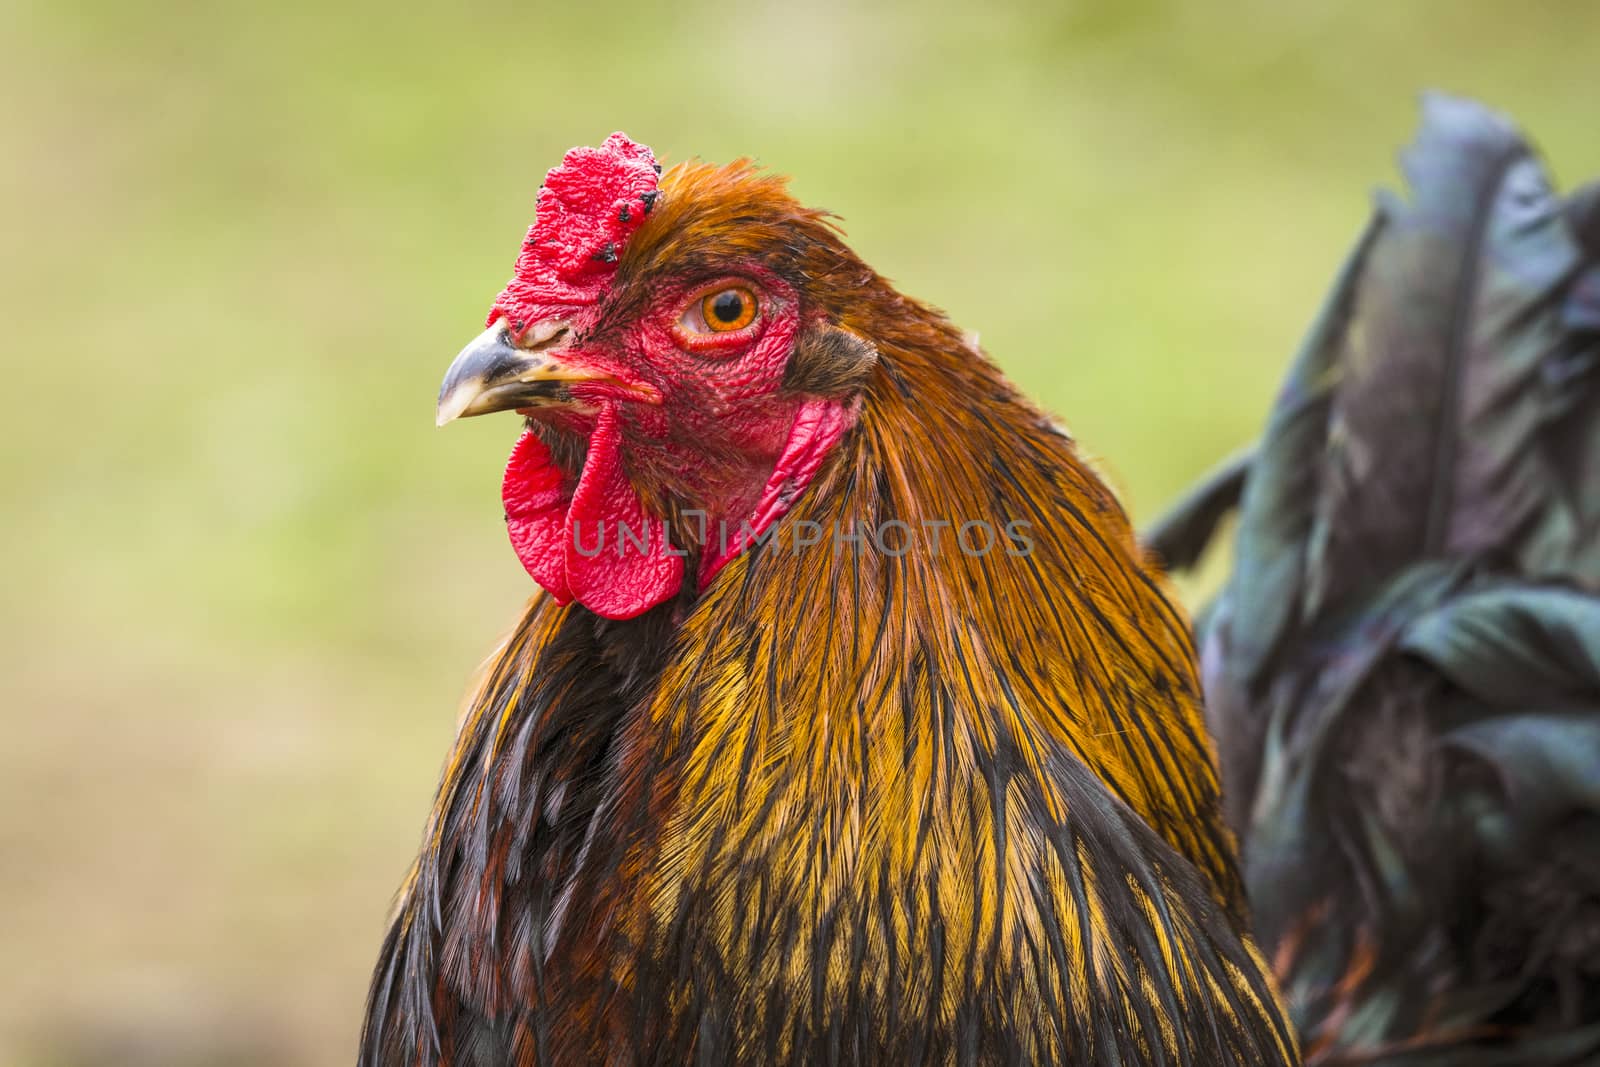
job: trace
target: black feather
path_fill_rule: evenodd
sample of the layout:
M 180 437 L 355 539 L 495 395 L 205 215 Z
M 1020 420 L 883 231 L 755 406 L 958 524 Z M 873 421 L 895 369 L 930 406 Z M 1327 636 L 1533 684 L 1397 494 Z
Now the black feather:
M 1600 393 L 1600 185 L 1560 201 L 1530 146 L 1507 120 L 1469 101 L 1428 97 L 1421 134 L 1403 157 L 1410 198 L 1385 196 L 1294 367 L 1244 479 L 1233 571 L 1200 636 L 1210 718 L 1219 740 L 1230 819 L 1240 835 L 1259 938 L 1278 968 L 1310 1063 L 1474 1067 L 1600 1063 Z M 1181 564 L 1196 559 L 1227 509 L 1223 492 L 1157 526 L 1157 548 Z

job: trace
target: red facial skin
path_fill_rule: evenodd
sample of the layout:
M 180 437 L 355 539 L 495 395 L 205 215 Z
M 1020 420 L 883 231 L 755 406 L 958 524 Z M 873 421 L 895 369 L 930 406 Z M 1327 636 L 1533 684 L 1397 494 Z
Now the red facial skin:
M 781 395 L 782 377 L 800 326 L 798 305 L 792 291 L 783 281 L 750 267 L 743 276 L 727 276 L 708 284 L 685 283 L 670 289 L 632 323 L 606 324 L 604 307 L 586 309 L 573 324 L 578 343 L 561 355 L 563 364 L 604 373 L 622 384 L 579 382 L 570 387 L 573 396 L 596 405 L 613 404 L 619 417 L 629 472 L 642 486 L 666 491 L 682 505 L 702 508 L 712 515 L 738 520 L 753 506 L 786 441 L 799 407 L 799 397 Z M 723 334 L 691 331 L 681 323 L 686 310 L 698 306 L 703 294 L 741 284 L 757 295 L 758 311 L 750 326 Z M 595 415 L 550 409 L 530 409 L 529 415 L 554 427 L 582 433 L 593 432 Z
M 575 405 L 523 409 L 547 434 L 525 433 L 508 467 L 504 495 L 514 545 L 530 573 L 561 601 L 575 599 L 608 618 L 630 618 L 677 594 L 684 574 L 678 552 L 691 540 L 704 541 L 697 583 L 702 590 L 749 539 L 778 519 L 854 419 L 854 407 L 784 393 L 783 376 L 802 322 L 797 297 L 784 281 L 751 264 L 743 275 L 671 288 L 641 315 L 624 325 L 606 322 L 604 305 L 591 305 L 564 319 L 577 340 L 560 354 L 563 365 L 604 376 L 569 386 Z M 749 326 L 723 333 L 700 331 L 685 322 L 706 294 L 736 285 L 754 293 L 758 311 Z M 589 441 L 583 469 L 576 472 L 558 469 L 547 443 L 556 434 L 574 434 Z M 660 521 L 669 510 L 700 512 L 691 529 L 681 528 L 669 547 Z M 652 531 L 644 551 L 623 536 L 623 526 L 635 536 Z
M 563 365 L 605 376 L 569 387 L 577 406 L 525 408 L 525 413 L 551 432 L 525 434 L 506 473 L 505 497 L 514 545 L 531 574 L 560 600 L 575 599 L 608 618 L 629 618 L 676 594 L 682 582 L 682 561 L 671 553 L 692 539 L 704 541 L 698 584 L 703 589 L 748 538 L 769 526 L 812 475 L 854 416 L 838 403 L 784 394 L 783 377 L 800 325 L 799 303 L 785 282 L 753 266 L 744 275 L 670 289 L 637 319 L 618 328 L 606 322 L 603 306 L 588 307 L 566 321 L 579 340 L 560 354 Z M 749 326 L 724 333 L 697 331 L 685 322 L 704 296 L 738 284 L 756 295 L 758 312 Z M 547 443 L 553 433 L 586 437 L 589 446 L 581 472 L 558 471 Z M 660 520 L 668 507 L 699 511 L 699 529 L 680 529 L 671 548 L 660 537 Z M 622 526 L 637 534 L 654 531 L 645 552 L 623 537 Z

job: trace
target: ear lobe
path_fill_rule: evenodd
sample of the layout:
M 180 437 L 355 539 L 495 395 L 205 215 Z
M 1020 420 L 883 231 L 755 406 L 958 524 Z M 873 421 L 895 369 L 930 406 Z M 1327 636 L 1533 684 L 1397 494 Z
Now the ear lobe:
M 822 397 L 834 397 L 846 395 L 860 388 L 878 359 L 877 348 L 869 341 L 840 327 L 824 322 L 808 325 L 797 338 L 785 372 L 783 386 L 788 391 Z

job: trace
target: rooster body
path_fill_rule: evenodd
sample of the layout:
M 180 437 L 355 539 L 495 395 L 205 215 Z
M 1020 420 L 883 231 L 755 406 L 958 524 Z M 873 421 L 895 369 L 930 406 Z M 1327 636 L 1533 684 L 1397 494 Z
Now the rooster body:
M 680 165 L 654 185 L 621 135 L 607 142 L 621 177 L 601 189 L 571 177 L 588 155 L 552 172 L 515 281 L 490 315 L 489 353 L 464 353 L 440 400 L 445 414 L 519 407 L 531 426 L 507 473 L 507 510 L 519 556 L 549 592 L 536 596 L 472 697 L 374 976 L 361 1054 L 362 1064 L 881 1063 L 1289 1064 L 1298 1061 L 1249 924 L 1220 800 L 1187 627 L 1142 559 L 1120 507 L 1062 434 L 942 314 L 902 296 L 849 252 L 827 221 L 748 166 Z M 658 521 L 678 549 L 602 564 L 585 554 L 583 516 L 621 513 Z M 563 210 L 591 246 L 559 263 Z M 577 556 L 548 531 L 579 534 Z
M 1310 1064 L 1404 1067 L 1544 1067 L 1600 1064 L 1600 495 L 1600 186 L 1561 201 L 1527 142 L 1505 119 L 1469 102 L 1432 97 L 1419 138 L 1404 157 L 1411 198 L 1385 197 L 1295 364 L 1255 456 L 1230 466 L 1152 532 L 1151 545 L 1176 564 L 1195 559 L 1223 513 L 1238 505 L 1239 529 L 1231 578 L 1200 626 L 1208 714 L 1220 746 L 1230 819 L 1239 833 L 1258 934 L 1276 966 Z

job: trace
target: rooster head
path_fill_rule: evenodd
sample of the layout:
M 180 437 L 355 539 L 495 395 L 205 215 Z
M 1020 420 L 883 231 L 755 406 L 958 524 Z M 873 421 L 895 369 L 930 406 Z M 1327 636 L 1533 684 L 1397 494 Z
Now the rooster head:
M 846 249 L 824 214 L 802 208 L 776 179 L 741 161 L 727 167 L 685 164 L 664 175 L 650 150 L 617 132 L 597 148 L 574 148 L 546 177 L 511 280 L 492 305 L 485 330 L 451 364 L 439 393 L 438 421 L 513 409 L 527 418 L 506 470 L 502 493 L 511 541 L 527 572 L 560 603 L 577 602 L 607 618 L 631 618 L 676 596 L 690 582 L 695 593 L 794 502 L 853 424 L 876 349 L 847 323 L 853 303 L 883 283 Z

